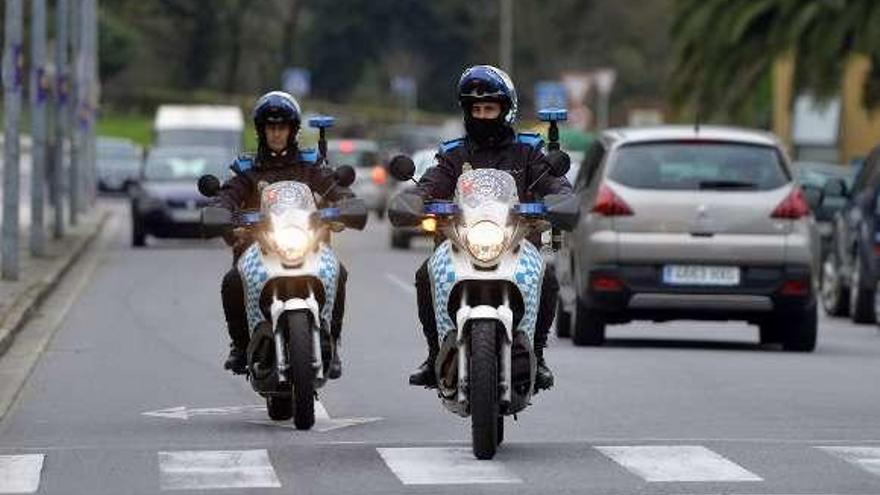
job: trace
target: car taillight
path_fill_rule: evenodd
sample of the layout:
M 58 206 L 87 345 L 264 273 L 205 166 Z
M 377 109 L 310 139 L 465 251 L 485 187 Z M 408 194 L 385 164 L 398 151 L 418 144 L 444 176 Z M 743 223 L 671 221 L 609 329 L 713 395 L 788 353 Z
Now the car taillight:
M 377 165 L 372 168 L 371 175 L 372 181 L 377 185 L 385 185 L 387 181 L 387 173 L 384 167 L 380 165 Z
M 789 296 L 801 296 L 808 295 L 810 291 L 810 284 L 809 280 L 804 280 L 789 280 L 784 283 L 780 291 L 781 294 Z
M 602 184 L 599 189 L 595 203 L 591 211 L 604 216 L 630 216 L 634 214 L 632 210 L 626 202 L 621 198 L 606 184 Z
M 880 257 L 880 243 L 875 243 L 874 245 L 874 249 L 873 249 L 875 256 L 876 256 Z
M 795 187 L 775 209 L 771 215 L 772 218 L 797 220 L 810 214 L 810 209 L 802 191 L 799 187 Z
M 602 292 L 617 292 L 623 290 L 624 286 L 622 280 L 615 276 L 603 275 L 594 275 L 591 280 L 591 286 L 592 290 Z

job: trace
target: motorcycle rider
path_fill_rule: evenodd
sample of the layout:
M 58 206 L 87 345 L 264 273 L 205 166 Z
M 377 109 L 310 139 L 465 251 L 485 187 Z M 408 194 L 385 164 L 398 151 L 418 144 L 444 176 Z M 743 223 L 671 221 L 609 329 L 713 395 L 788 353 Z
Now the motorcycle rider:
M 301 111 L 298 102 L 289 94 L 279 91 L 272 91 L 261 96 L 256 102 L 252 115 L 258 139 L 257 156 L 241 156 L 230 166 L 235 175 L 223 184 L 214 201 L 214 205 L 233 211 L 260 208 L 260 189 L 271 183 L 291 180 L 305 183 L 327 203 L 355 196 L 348 188 L 335 185 L 332 169 L 317 163 L 317 152 L 299 150 L 296 137 L 301 125 Z M 224 276 L 221 287 L 222 301 L 232 348 L 223 367 L 237 374 L 244 374 L 247 364 L 246 350 L 250 339 L 245 307 L 243 283 L 236 266 L 237 260 L 254 240 L 247 229 L 237 228 L 225 240 L 233 247 L 233 266 Z M 334 344 L 333 356 L 327 376 L 333 380 L 341 375 L 341 362 L 339 356 L 339 342 L 343 317 L 347 274 L 345 267 L 340 264 L 336 301 L 333 311 L 331 329 Z
M 436 164 L 422 175 L 414 192 L 426 200 L 452 200 L 459 175 L 474 168 L 493 168 L 509 171 L 516 181 L 520 199 L 525 201 L 530 193 L 529 188 L 536 181 L 530 192 L 538 196 L 571 192 L 571 186 L 565 177 L 554 177 L 549 174 L 542 175 L 547 169 L 546 158 L 542 150 L 543 142 L 537 134 L 517 134 L 513 128 L 517 113 L 517 97 L 513 83 L 504 71 L 490 65 L 479 65 L 468 68 L 461 76 L 458 85 L 458 100 L 463 113 L 466 136 L 443 143 L 436 157 Z M 427 259 L 417 271 L 415 277 L 419 317 L 428 346 L 428 357 L 409 378 L 409 384 L 430 387 L 437 386 L 434 366 L 439 347 Z M 545 269 L 537 318 L 534 346 L 537 360 L 536 389 L 549 389 L 553 384 L 554 378 L 546 363 L 544 355 L 549 329 L 554 318 L 559 287 L 552 264 Z M 539 245 L 539 240 L 529 239 Z

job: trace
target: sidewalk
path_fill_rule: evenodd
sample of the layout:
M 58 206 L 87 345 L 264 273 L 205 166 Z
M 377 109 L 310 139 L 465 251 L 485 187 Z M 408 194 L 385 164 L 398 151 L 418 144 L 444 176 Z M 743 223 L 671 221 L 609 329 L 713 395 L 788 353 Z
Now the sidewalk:
M 0 356 L 10 347 L 17 333 L 24 325 L 28 318 L 100 232 L 110 213 L 97 206 L 89 214 L 81 216 L 77 227 L 68 227 L 64 238 L 57 241 L 50 239 L 47 248 L 48 255 L 43 258 L 34 258 L 29 255 L 27 243 L 28 236 L 26 231 L 22 233 L 22 242 L 20 258 L 21 265 L 20 280 L 13 282 L 0 280 Z

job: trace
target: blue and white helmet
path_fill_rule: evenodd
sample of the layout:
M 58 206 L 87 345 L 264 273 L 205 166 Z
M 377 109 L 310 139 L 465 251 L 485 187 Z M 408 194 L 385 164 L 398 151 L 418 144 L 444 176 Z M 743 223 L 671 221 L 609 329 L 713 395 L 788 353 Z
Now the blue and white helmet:
M 515 87 L 509 75 L 499 68 L 489 65 L 476 65 L 465 70 L 458 83 L 458 96 L 460 106 L 466 110 L 474 103 L 478 101 L 495 101 L 501 103 L 503 108 L 501 117 L 506 124 L 511 125 L 516 121 L 518 109 L 518 102 Z
M 301 122 L 301 111 L 300 106 L 294 97 L 287 93 L 282 91 L 273 91 L 263 95 L 257 100 L 252 113 L 255 126 L 258 130 L 268 123 L 289 123 L 298 128 Z

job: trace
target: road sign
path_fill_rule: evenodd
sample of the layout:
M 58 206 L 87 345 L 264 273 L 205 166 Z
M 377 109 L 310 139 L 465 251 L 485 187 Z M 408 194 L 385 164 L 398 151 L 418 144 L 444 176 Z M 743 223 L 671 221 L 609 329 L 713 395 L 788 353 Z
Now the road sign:
M 586 97 L 592 85 L 592 75 L 587 72 L 569 72 L 562 75 L 562 82 L 567 92 L 573 107 L 577 107 L 583 104 Z
M 558 81 L 549 80 L 540 81 L 535 84 L 535 105 L 537 109 L 558 108 L 568 108 L 568 100 L 564 84 Z
M 593 76 L 593 80 L 596 85 L 598 91 L 603 94 L 608 94 L 612 91 L 616 78 L 616 70 L 609 68 L 605 68 L 594 71 Z
M 310 93 L 310 81 L 311 77 L 310 73 L 307 69 L 299 68 L 289 68 L 282 73 L 282 88 L 287 92 L 296 96 L 301 97 L 308 96 Z

